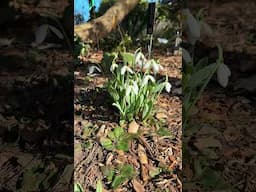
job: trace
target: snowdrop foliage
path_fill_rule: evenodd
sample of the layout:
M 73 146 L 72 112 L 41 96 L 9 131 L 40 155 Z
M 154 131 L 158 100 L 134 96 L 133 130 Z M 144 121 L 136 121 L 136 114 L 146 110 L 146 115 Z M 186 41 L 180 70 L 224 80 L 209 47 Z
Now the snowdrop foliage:
M 189 9 L 183 9 L 182 13 L 183 13 L 185 19 L 184 26 L 185 32 L 188 38 L 187 43 L 188 49 L 182 48 L 183 67 L 182 84 L 184 95 L 184 110 L 183 121 L 185 125 L 188 116 L 190 112 L 191 107 L 193 107 L 200 97 L 202 93 L 211 79 L 216 72 L 217 74 L 217 79 L 219 83 L 222 87 L 226 87 L 228 84 L 230 74 L 231 76 L 231 72 L 228 67 L 228 66 L 223 63 L 223 52 L 221 46 L 217 44 L 218 50 L 218 57 L 215 62 L 210 64 L 207 56 L 202 58 L 195 58 L 195 52 L 197 48 L 196 43 L 201 38 L 202 34 L 209 36 L 213 36 L 213 31 L 208 24 L 203 21 L 202 18 L 199 19 L 193 16 Z M 195 61 L 199 61 L 196 64 Z M 201 13 L 199 11 L 199 16 Z
M 187 63 L 192 63 L 193 61 L 191 56 L 190 55 L 190 54 L 186 49 L 182 48 L 182 56 L 183 60 Z
M 153 115 L 154 105 L 159 95 L 164 89 L 168 92 L 172 91 L 171 90 L 171 85 L 168 81 L 167 76 L 164 81 L 157 81 L 150 73 L 152 68 L 154 73 L 158 71 L 163 68 L 160 64 L 153 60 L 148 61 L 145 57 L 141 52 L 137 50 L 133 56 L 134 61 L 132 66 L 128 66 L 126 61 L 123 66 L 119 66 L 115 63 L 112 64 L 110 68 L 111 68 L 112 75 L 107 85 L 107 89 L 110 95 L 113 100 L 113 105 L 118 109 L 120 116 L 120 122 L 128 121 L 132 121 L 134 119 L 145 121 L 151 116 Z M 147 66 L 147 70 L 143 72 L 144 67 Z M 139 71 L 135 70 L 139 67 Z

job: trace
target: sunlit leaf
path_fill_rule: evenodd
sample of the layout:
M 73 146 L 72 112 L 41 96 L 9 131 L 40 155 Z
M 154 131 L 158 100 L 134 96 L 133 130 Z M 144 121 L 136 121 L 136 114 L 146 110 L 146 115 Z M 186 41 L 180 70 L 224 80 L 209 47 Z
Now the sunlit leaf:
M 114 146 L 111 140 L 107 138 L 102 137 L 101 139 L 100 137 L 100 142 L 102 146 L 106 149 L 111 151 L 112 150 L 114 149 Z
M 74 192 L 83 192 L 82 186 L 78 183 L 75 183 L 74 186 Z
M 103 188 L 102 183 L 99 179 L 97 182 L 96 188 L 96 192 L 103 192 Z

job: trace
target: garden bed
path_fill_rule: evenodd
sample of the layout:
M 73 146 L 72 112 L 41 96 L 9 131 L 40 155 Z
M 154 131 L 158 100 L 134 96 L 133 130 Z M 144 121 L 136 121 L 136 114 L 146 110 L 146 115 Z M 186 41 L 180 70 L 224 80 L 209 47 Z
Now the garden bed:
M 108 99 L 109 95 L 103 88 L 107 78 L 99 74 L 93 77 L 88 77 L 86 70 L 87 68 L 83 66 L 76 68 L 75 77 L 75 96 L 74 100 L 75 116 L 75 178 L 75 182 L 80 184 L 85 191 L 94 191 L 99 180 L 102 181 L 105 191 L 111 191 L 111 182 L 107 182 L 107 180 L 103 173 L 104 168 L 115 168 L 119 166 L 130 165 L 135 168 L 135 176 L 118 187 L 115 191 L 162 191 L 166 190 L 173 191 L 182 191 L 181 178 L 182 162 L 181 137 L 182 133 L 181 120 L 182 103 L 181 102 L 181 56 L 167 56 L 163 53 L 154 55 L 164 67 L 164 71 L 168 72 L 169 79 L 173 87 L 171 93 L 162 93 L 159 98 L 156 106 L 157 110 L 156 117 L 159 121 L 165 121 L 164 125 L 167 125 L 162 130 L 157 132 L 157 127 L 153 125 L 144 125 L 139 122 L 139 132 L 138 136 L 130 141 L 128 153 L 120 150 L 108 151 L 101 145 L 100 140 L 101 136 L 105 136 L 113 129 L 118 126 L 119 118 L 117 112 Z M 94 63 L 100 63 L 102 56 L 101 52 L 92 53 L 85 61 L 85 66 Z M 141 162 L 141 154 L 147 159 L 145 164 Z M 124 130 L 127 132 L 128 125 L 124 125 Z

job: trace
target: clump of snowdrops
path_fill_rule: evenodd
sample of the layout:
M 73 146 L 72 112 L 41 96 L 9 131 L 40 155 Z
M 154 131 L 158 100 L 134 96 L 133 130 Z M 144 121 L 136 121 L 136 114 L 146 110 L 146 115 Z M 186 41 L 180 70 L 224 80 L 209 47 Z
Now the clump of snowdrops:
M 168 77 L 166 75 L 165 79 L 157 80 L 155 76 L 163 68 L 158 62 L 153 59 L 147 60 L 139 48 L 134 54 L 125 52 L 120 54 L 122 61 L 122 65 L 116 62 L 117 58 L 114 59 L 110 68 L 112 74 L 109 81 L 108 80 L 107 89 L 113 100 L 113 105 L 118 109 L 120 116 L 120 123 L 129 122 L 135 120 L 145 121 L 154 114 L 154 106 L 158 97 L 164 88 L 169 93 L 171 89 L 171 85 L 168 81 Z
M 218 50 L 218 57 L 215 62 L 211 63 L 210 64 L 207 56 L 199 59 L 197 63 L 195 62 L 196 58 L 195 59 L 194 53 L 196 48 L 196 42 L 200 40 L 201 36 L 204 35 L 213 38 L 214 33 L 210 26 L 203 20 L 202 10 L 201 9 L 196 17 L 193 16 L 189 9 L 185 8 L 182 12 L 184 17 L 184 28 L 188 38 L 186 43 L 190 45 L 191 50 L 182 49 L 183 65 L 182 83 L 184 96 L 183 105 L 183 125 L 185 126 L 192 107 L 194 106 L 202 94 L 204 90 L 215 73 L 217 74 L 217 79 L 219 83 L 222 87 L 226 87 L 228 85 L 229 77 L 231 73 L 227 65 L 224 64 L 223 52 L 221 46 L 217 44 Z

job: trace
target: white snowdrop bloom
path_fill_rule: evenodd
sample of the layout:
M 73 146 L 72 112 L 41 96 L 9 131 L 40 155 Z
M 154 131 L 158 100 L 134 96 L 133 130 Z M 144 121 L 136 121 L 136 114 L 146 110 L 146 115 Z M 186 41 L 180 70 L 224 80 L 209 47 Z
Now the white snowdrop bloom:
M 153 60 L 152 59 L 151 66 L 152 70 L 153 68 L 153 73 L 155 74 L 159 72 L 161 70 L 163 70 L 163 67 L 158 63 Z
M 158 42 L 162 44 L 167 44 L 168 42 L 168 40 L 164 38 L 157 38 Z
M 98 72 L 96 71 L 101 72 L 100 68 L 94 65 L 93 66 L 89 66 L 89 72 L 86 74 L 90 76 L 95 76 L 95 72 Z
M 190 43 L 194 45 L 197 40 L 199 40 L 200 36 L 200 33 L 201 29 L 199 21 L 192 15 L 189 9 L 183 9 L 183 11 L 182 11 L 186 19 L 185 22 L 185 28 L 186 28 L 188 32 L 188 36 Z
M 230 74 L 231 76 L 231 72 L 227 65 L 223 64 L 221 64 L 218 69 L 217 72 L 217 79 L 220 85 L 225 88 L 228 85 L 229 79 Z
M 130 85 L 128 85 L 125 92 L 125 96 L 128 97 L 130 94 L 132 90 L 132 86 Z
M 165 82 L 165 90 L 169 93 L 171 90 L 172 86 L 169 82 Z
M 125 65 L 125 67 L 124 65 L 121 69 L 121 75 L 123 75 L 127 72 L 133 74 L 134 73 L 132 69 L 129 67 Z
M 114 72 L 117 67 L 118 69 L 118 65 L 116 63 L 112 63 L 111 68 L 110 66 L 110 71 L 113 72 Z
M 136 81 L 133 81 L 133 84 L 132 89 L 135 95 L 138 95 L 139 89 L 139 88 Z
M 140 52 L 136 52 L 138 53 L 135 53 L 135 64 L 141 68 L 146 62 L 147 60 L 144 55 L 144 54 Z
M 136 82 L 137 81 L 133 81 L 132 83 L 127 86 L 125 94 L 127 98 L 131 93 L 134 93 L 136 96 L 138 94 L 139 90 L 138 86 Z
M 146 61 L 146 63 L 144 63 L 143 68 L 145 70 L 150 69 L 151 65 L 151 61 Z
M 182 57 L 186 63 L 191 63 L 192 62 L 192 58 L 189 53 L 186 49 L 182 48 Z
M 142 87 L 146 85 L 147 85 L 149 80 L 154 83 L 155 82 L 155 78 L 154 77 L 150 75 L 146 75 L 143 79 L 142 83 Z

